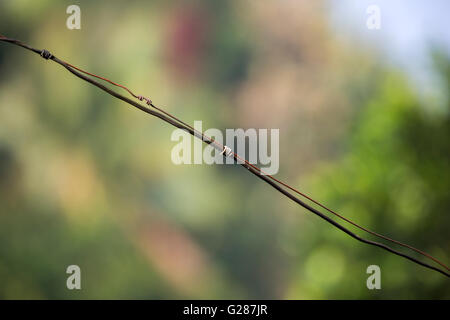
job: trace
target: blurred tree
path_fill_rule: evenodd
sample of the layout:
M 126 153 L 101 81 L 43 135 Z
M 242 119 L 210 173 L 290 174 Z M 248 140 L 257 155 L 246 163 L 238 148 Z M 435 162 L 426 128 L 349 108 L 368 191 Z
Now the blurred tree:
M 357 111 L 348 142 L 347 151 L 339 160 L 325 164 L 318 170 L 323 173 L 312 178 L 315 183 L 315 195 L 341 213 L 372 229 L 420 248 L 445 261 L 450 250 L 450 241 L 448 237 L 450 217 L 447 213 L 450 209 L 450 154 L 447 141 L 450 134 L 450 99 L 442 103 L 445 111 L 435 115 L 412 90 L 401 75 L 388 72 L 378 79 L 376 93 L 366 106 Z M 377 249 L 361 245 L 348 238 L 338 236 L 339 245 L 333 245 L 333 250 L 346 248 L 339 258 L 346 257 L 345 271 L 339 273 L 339 279 L 334 282 L 334 286 L 321 294 L 323 298 L 375 297 L 386 298 L 450 298 L 450 285 L 445 277 Z M 370 264 L 378 264 L 382 269 L 383 290 L 376 292 L 365 289 L 366 268 Z M 319 278 L 327 268 L 336 268 L 336 260 L 323 267 L 324 260 L 318 260 L 311 274 L 305 273 L 301 281 L 310 282 L 312 294 L 322 282 L 314 282 L 304 277 L 311 276 Z M 450 60 L 440 53 L 436 57 L 437 72 L 441 75 L 445 88 L 450 84 Z M 318 241 L 314 246 L 328 244 L 334 235 Z

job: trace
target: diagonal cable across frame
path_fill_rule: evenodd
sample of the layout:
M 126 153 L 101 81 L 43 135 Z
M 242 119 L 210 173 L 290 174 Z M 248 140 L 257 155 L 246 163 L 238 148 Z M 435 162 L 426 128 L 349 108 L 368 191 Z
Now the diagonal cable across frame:
M 131 90 L 124 86 L 114 82 L 106 78 L 93 74 L 57 58 L 48 51 L 36 49 L 25 44 L 18 40 L 8 38 L 0 34 L 0 41 L 11 43 L 32 51 L 40 55 L 47 60 L 51 60 L 61 65 L 76 76 L 98 87 L 113 96 L 130 104 L 140 110 L 159 118 L 164 121 L 178 128 L 186 130 L 192 135 L 198 138 L 220 150 L 224 156 L 228 156 L 233 157 L 236 162 L 252 173 L 295 202 L 360 242 L 379 247 L 394 254 L 405 258 L 415 263 L 450 277 L 449 273 L 450 269 L 442 262 L 425 252 L 409 245 L 380 234 L 361 226 L 349 219 L 329 208 L 293 187 L 270 175 L 266 174 L 263 170 L 244 159 L 227 147 L 223 145 L 174 116 L 153 104 L 151 100 L 141 95 L 137 95 Z M 414 251 L 442 266 L 445 270 L 436 267 L 423 262 L 411 256 L 396 250 L 384 244 L 366 239 L 359 236 L 313 207 L 304 202 L 290 192 L 289 190 L 299 195 L 324 209 L 330 213 L 365 232 L 377 237 L 391 242 Z M 88 76 L 96 78 L 126 90 L 131 96 L 141 101 L 145 101 L 149 107 L 146 107 L 106 87 Z M 150 107 L 156 110 L 151 110 Z

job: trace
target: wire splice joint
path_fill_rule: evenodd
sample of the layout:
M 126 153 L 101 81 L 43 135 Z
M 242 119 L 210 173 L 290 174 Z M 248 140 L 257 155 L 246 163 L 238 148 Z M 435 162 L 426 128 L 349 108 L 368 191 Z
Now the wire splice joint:
M 141 101 L 145 100 L 147 104 L 147 105 L 151 105 L 152 104 L 152 100 L 149 99 L 141 95 L 140 95 L 136 98 L 139 98 L 137 99 Z
M 44 49 L 43 49 L 40 54 L 43 58 L 47 60 L 52 58 L 53 56 L 48 50 Z
M 229 146 L 225 146 L 224 145 L 223 150 L 220 154 L 224 154 L 225 156 L 230 157 L 234 155 L 234 154 L 231 149 L 232 148 L 227 147 Z

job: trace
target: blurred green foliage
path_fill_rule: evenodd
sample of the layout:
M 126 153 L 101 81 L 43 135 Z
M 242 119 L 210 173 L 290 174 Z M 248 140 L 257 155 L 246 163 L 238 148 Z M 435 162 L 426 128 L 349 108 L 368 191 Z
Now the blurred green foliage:
M 450 298 L 448 279 L 379 249 L 360 244 L 294 204 L 238 167 L 224 166 L 174 166 L 170 160 L 172 128 L 133 109 L 71 76 L 63 69 L 21 49 L 2 43 L 0 47 L 0 298 L 61 299 L 243 298 L 334 299 L 357 298 Z M 0 33 L 45 48 L 64 60 L 134 88 L 186 121 L 203 120 L 205 128 L 280 128 L 281 166 L 278 177 L 294 185 L 339 212 L 369 228 L 423 249 L 447 262 L 450 250 L 449 225 L 450 196 L 449 161 L 450 59 L 438 50 L 433 56 L 443 93 L 441 98 L 421 96 L 399 70 L 392 70 L 377 54 L 337 39 L 328 26 L 321 2 L 307 3 L 216 1 L 175 2 L 113 1 L 77 1 L 82 11 L 82 30 L 72 31 L 65 28 L 65 2 L 5 0 L 0 3 Z M 82 269 L 82 291 L 67 290 L 65 268 L 74 263 Z M 382 290 L 370 291 L 366 288 L 366 268 L 373 263 L 382 269 Z M 270 23 L 274 16 L 284 23 Z

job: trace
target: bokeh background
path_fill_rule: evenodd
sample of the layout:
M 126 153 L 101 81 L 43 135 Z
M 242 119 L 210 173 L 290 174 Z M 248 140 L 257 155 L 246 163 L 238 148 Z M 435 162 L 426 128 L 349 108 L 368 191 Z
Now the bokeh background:
M 276 176 L 364 226 L 425 250 L 450 264 L 450 151 L 448 142 L 450 135 L 450 26 L 448 1 L 302 1 L 298 0 L 158 1 L 112 1 L 0 0 L 0 33 L 39 48 L 46 48 L 61 59 L 124 84 L 153 99 L 155 103 L 188 122 L 202 119 L 204 128 L 280 128 L 280 171 Z M 450 283 L 445 277 L 378 249 L 357 242 L 291 202 L 241 168 L 232 166 L 175 165 L 170 161 L 172 127 L 133 108 L 70 75 L 62 68 L 16 46 L 0 43 L 0 298 L 5 299 L 99 299 L 227 298 L 300 299 L 367 299 L 450 298 Z M 81 266 L 82 290 L 67 290 L 65 269 L 72 264 Z M 366 268 L 373 263 L 382 267 L 382 290 L 368 290 Z M 66 7 L 74 3 L 81 7 L 81 30 L 66 29 Z M 381 30 L 368 30 L 366 7 L 376 3 L 381 9 Z

